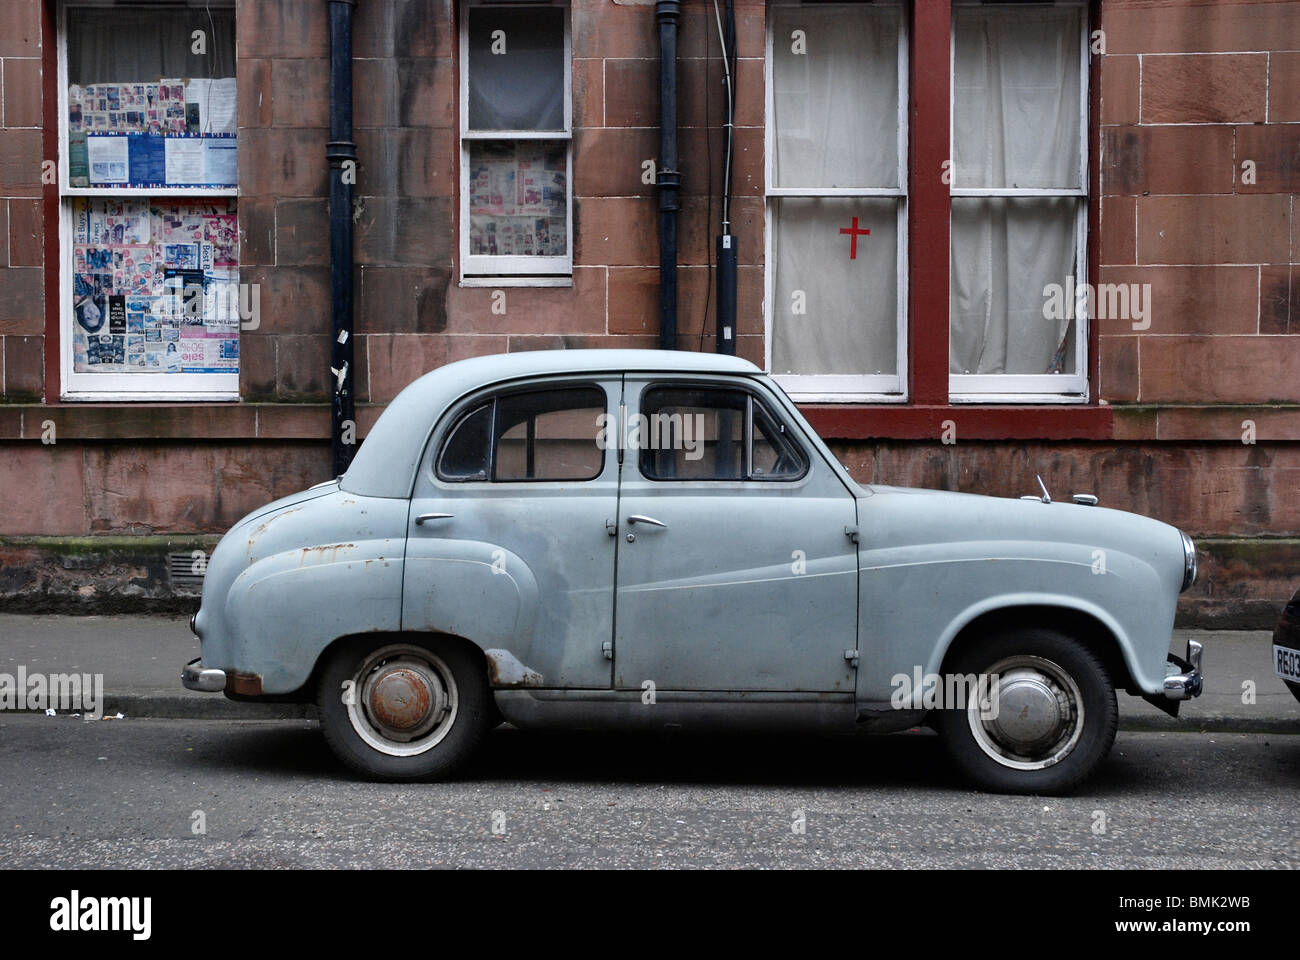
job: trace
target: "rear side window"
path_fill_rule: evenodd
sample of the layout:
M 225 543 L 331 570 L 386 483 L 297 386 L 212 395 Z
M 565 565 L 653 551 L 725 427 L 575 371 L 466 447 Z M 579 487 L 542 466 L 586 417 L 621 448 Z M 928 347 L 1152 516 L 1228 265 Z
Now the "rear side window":
M 447 435 L 437 462 L 437 475 L 444 481 L 458 482 L 481 481 L 505 482 L 593 480 L 603 471 L 605 452 L 599 441 L 606 404 L 604 391 L 592 386 L 526 391 L 500 395 L 464 413 Z
M 640 470 L 648 480 L 796 480 L 807 471 L 807 458 L 782 424 L 757 397 L 747 391 L 721 387 L 665 386 L 648 388 L 642 395 L 641 415 L 637 422 Z

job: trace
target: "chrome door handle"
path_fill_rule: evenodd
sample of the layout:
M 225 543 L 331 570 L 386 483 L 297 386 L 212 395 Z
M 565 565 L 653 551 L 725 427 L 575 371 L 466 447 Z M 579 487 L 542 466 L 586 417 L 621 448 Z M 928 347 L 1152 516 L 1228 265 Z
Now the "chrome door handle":
M 422 525 L 427 521 L 453 518 L 453 515 L 445 513 L 426 513 L 417 516 L 415 522 L 417 526 Z
M 639 514 L 630 516 L 626 519 L 629 525 L 633 525 L 640 523 L 662 528 L 666 528 L 667 524 L 651 517 Z

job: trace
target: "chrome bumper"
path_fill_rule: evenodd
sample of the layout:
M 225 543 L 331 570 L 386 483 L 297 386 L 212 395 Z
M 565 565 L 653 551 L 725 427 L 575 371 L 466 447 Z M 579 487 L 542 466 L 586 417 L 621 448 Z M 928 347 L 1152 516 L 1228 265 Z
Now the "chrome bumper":
M 226 675 L 224 670 L 213 668 L 206 668 L 201 665 L 201 658 L 197 658 L 186 664 L 182 671 L 181 677 L 183 686 L 187 689 L 204 692 L 219 692 L 224 691 L 226 684 Z
M 1166 699 L 1177 701 L 1187 700 L 1201 695 L 1203 687 L 1201 667 L 1203 646 L 1199 641 L 1189 640 L 1187 647 L 1187 659 L 1183 660 L 1171 653 L 1167 659 L 1185 672 L 1165 677 L 1162 693 Z

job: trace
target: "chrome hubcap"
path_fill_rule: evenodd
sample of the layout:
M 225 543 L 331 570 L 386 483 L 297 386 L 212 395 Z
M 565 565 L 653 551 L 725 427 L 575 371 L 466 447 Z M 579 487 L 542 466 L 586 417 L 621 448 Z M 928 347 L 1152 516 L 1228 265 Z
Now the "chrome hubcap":
M 430 749 L 443 739 L 454 723 L 458 701 L 454 678 L 445 663 L 429 650 L 417 646 L 401 644 L 383 648 L 372 653 L 362 662 L 353 678 L 353 696 L 345 699 L 351 724 L 360 737 L 375 749 L 392 756 L 411 756 Z
M 1083 730 L 1084 712 L 1082 698 L 1076 683 L 1060 665 L 1041 657 L 1018 656 L 1003 659 L 987 669 L 980 693 L 968 707 L 968 719 L 976 742 L 986 754 L 1004 766 L 1027 770 L 1042 769 L 1060 762 L 1073 750 Z M 996 692 L 987 686 L 996 675 Z M 986 700 L 997 709 L 980 709 Z

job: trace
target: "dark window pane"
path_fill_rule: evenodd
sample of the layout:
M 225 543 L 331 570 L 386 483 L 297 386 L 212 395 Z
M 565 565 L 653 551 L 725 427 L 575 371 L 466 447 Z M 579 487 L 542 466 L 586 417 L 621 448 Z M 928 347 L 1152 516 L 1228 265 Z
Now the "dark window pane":
M 444 445 L 438 468 L 438 474 L 442 479 L 455 481 L 486 480 L 488 475 L 489 434 L 492 415 L 492 403 L 487 403 L 467 414 L 456 424 Z
M 643 398 L 641 418 L 636 424 L 642 474 L 651 479 L 698 479 L 702 480 L 741 479 L 744 473 L 744 441 L 747 395 L 741 391 L 701 388 L 656 388 L 647 391 Z
M 757 400 L 754 406 L 751 479 L 798 479 L 805 471 L 807 462 L 802 451 L 790 438 L 783 425 L 774 420 Z
M 640 414 L 630 426 L 629 444 L 638 447 L 641 473 L 651 480 L 735 480 L 792 479 L 803 475 L 807 460 L 773 416 L 746 391 L 704 387 L 656 387 L 644 392 Z M 747 422 L 752 404 L 753 418 L 752 449 L 748 448 Z
M 604 392 L 593 387 L 539 391 L 502 396 L 497 400 L 494 481 L 559 480 L 590 480 L 600 475 L 604 462 L 604 450 L 598 441 L 606 408 Z
M 507 130 L 564 130 L 564 10 L 560 8 L 518 9 L 489 7 L 469 9 L 468 44 L 468 127 L 476 131 Z

